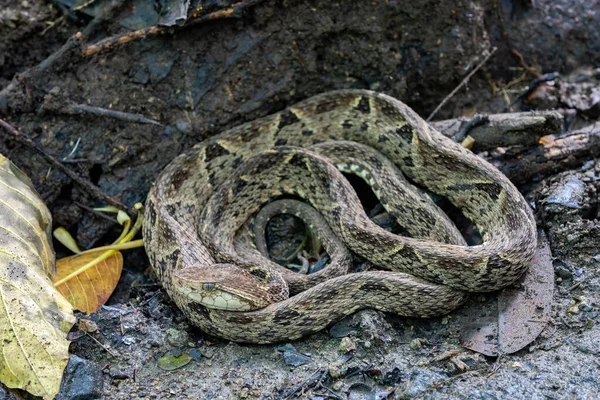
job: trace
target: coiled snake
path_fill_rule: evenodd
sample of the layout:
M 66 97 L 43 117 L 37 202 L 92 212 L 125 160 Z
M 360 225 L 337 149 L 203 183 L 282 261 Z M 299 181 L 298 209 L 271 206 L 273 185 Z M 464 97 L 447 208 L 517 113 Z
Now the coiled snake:
M 239 342 L 262 343 L 291 340 L 322 329 L 333 322 L 362 308 L 372 308 L 405 316 L 428 317 L 450 312 L 464 301 L 465 292 L 494 291 L 512 283 L 528 268 L 536 247 L 535 217 L 517 189 L 494 167 L 434 130 L 406 105 L 386 95 L 364 90 L 341 90 L 318 95 L 272 115 L 241 125 L 204 141 L 171 162 L 159 176 L 148 196 L 144 225 L 145 247 L 160 282 L 191 322 L 210 334 Z M 264 257 L 239 234 L 250 216 L 267 203 L 283 196 L 300 198 L 318 210 L 328 225 L 318 224 L 319 235 L 336 235 L 338 239 L 324 244 L 331 256 L 331 264 L 317 274 L 302 275 L 283 270 Z M 340 171 L 353 173 L 363 178 L 411 237 L 395 235 L 369 221 L 354 190 Z M 478 227 L 484 243 L 468 247 L 454 226 L 423 193 L 411 187 L 404 177 L 447 199 Z M 339 242 L 383 270 L 346 273 L 351 256 Z

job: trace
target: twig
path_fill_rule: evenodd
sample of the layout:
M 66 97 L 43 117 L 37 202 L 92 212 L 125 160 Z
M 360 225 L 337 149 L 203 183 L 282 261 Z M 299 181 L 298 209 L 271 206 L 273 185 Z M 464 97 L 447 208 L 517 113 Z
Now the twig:
M 106 351 L 113 357 L 118 359 L 119 357 L 115 354 L 108 348 L 105 346 L 98 340 L 86 332 L 84 331 L 85 334 L 94 341 Z
M 123 112 L 92 106 L 81 104 L 73 104 L 67 106 L 65 110 L 67 114 L 89 114 L 131 122 L 150 124 L 161 126 L 163 126 L 160 122 L 146 117 L 140 114 L 135 114 Z
M 116 307 L 110 306 L 102 305 L 100 309 L 112 312 L 116 312 L 118 313 L 120 317 L 134 312 L 136 308 L 132 307 L 127 309 L 121 309 Z
M 482 371 L 485 368 L 482 368 L 478 369 L 467 371 L 463 373 L 458 374 L 443 380 L 431 386 L 430 389 L 436 389 L 455 379 L 468 375 L 473 373 Z
M 84 57 L 88 57 L 115 46 L 120 45 L 136 40 L 163 33 L 170 31 L 173 27 L 165 26 L 153 26 L 153 27 L 141 29 L 123 34 L 113 36 L 106 38 L 86 47 L 83 52 Z M 221 19 L 234 18 L 239 18 L 246 9 L 266 0 L 248 0 L 235 3 L 230 7 L 215 11 L 204 15 L 196 16 L 192 13 L 192 17 L 185 22 L 184 27 Z
M 39 154 L 54 167 L 66 174 L 70 178 L 75 182 L 84 188 L 94 197 L 118 208 L 122 210 L 129 210 L 134 215 L 138 214 L 135 209 L 126 207 L 123 203 L 104 193 L 95 185 L 87 179 L 81 177 L 72 170 L 64 165 L 54 157 L 47 152 L 26 135 L 21 133 L 0 118 L 0 126 L 14 139 L 21 144 L 26 146 L 33 150 Z
M 159 122 L 143 115 L 124 112 L 83 104 L 77 104 L 70 100 L 65 98 L 52 90 L 50 92 L 44 97 L 44 101 L 42 105 L 41 111 L 46 112 L 63 113 L 71 115 L 76 115 L 89 114 L 102 117 L 106 117 L 130 122 L 150 124 L 159 126 L 163 125 Z
M 291 388 L 290 387 L 291 391 L 281 399 L 283 400 L 287 400 L 291 398 L 302 389 L 313 387 L 320 384 L 324 378 L 329 372 L 329 368 L 319 368 L 305 380 Z
M 551 72 L 553 73 L 549 73 L 542 75 L 540 75 L 530 82 L 527 88 L 521 93 L 517 97 L 512 103 L 510 103 L 507 109 L 515 105 L 516 103 L 532 94 L 533 92 L 537 90 L 539 86 L 546 82 L 554 80 L 560 76 L 560 73 L 556 72 Z
M 62 159 L 63 163 L 65 161 L 76 152 L 79 145 L 81 141 L 81 137 L 80 136 L 77 140 L 70 153 Z
M 92 208 L 85 205 L 79 202 L 75 202 L 76 205 L 81 208 L 99 217 L 109 221 L 115 224 L 119 224 L 115 217 L 114 218 L 101 212 L 97 211 Z
M 155 298 L 160 295 L 160 293 L 162 292 L 158 291 L 156 293 L 147 299 L 139 303 L 138 307 L 142 307 L 149 303 L 151 301 Z
M 562 322 L 567 328 L 571 329 L 572 327 L 565 319 L 562 315 L 559 315 L 559 317 Z
M 472 77 L 489 59 L 497 51 L 497 47 L 493 47 L 489 53 L 489 54 L 485 56 L 483 60 L 469 73 L 452 92 L 445 97 L 442 101 L 434 110 L 425 121 L 429 122 L 446 103 L 449 99 L 453 97 L 468 81 Z
M 457 133 L 452 139 L 457 142 L 461 142 L 465 139 L 467 135 L 473 128 L 489 123 L 489 116 L 485 114 L 476 114 L 471 118 L 464 122 L 459 129 Z
M 541 76 L 540 72 L 538 72 L 536 68 L 528 65 L 525 61 L 525 60 L 522 54 L 515 49 L 511 49 L 511 53 L 518 58 L 520 63 L 522 67 L 530 73 L 537 78 Z
M 91 160 L 84 158 L 78 158 L 74 159 L 70 159 L 62 160 L 63 163 L 70 164 L 76 164 L 85 162 L 89 162 Z

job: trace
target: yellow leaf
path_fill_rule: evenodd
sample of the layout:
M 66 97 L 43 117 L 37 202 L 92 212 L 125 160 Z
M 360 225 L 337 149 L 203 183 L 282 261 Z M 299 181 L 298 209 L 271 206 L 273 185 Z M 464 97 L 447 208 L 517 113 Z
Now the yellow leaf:
M 98 310 L 108 299 L 117 285 L 122 271 L 123 263 L 122 254 L 117 250 L 87 252 L 57 260 L 55 282 L 59 282 L 70 276 L 72 277 L 56 286 L 57 290 L 72 304 L 74 308 L 89 314 Z M 94 262 L 100 256 L 107 257 L 96 263 Z
M 51 215 L 39 197 L 26 175 L 0 154 L 0 324 L 1 329 L 0 381 L 10 388 L 20 388 L 45 399 L 52 399 L 59 390 L 63 372 L 68 360 L 69 342 L 65 337 L 75 321 L 70 304 L 56 290 L 52 282 L 55 269 L 55 257 L 51 241 Z

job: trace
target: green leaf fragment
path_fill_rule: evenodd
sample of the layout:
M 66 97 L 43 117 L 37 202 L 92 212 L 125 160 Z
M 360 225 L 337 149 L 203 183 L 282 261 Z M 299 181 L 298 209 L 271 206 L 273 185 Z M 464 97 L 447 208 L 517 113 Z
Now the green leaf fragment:
M 192 359 L 188 354 L 183 353 L 182 355 L 176 356 L 171 354 L 163 356 L 158 359 L 158 367 L 166 371 L 172 371 L 181 368 L 190 363 Z

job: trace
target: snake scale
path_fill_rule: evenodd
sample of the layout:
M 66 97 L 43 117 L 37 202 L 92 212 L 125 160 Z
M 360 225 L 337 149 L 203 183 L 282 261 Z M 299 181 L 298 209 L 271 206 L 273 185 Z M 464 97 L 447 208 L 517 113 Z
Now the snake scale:
M 148 195 L 144 224 L 145 247 L 158 279 L 191 322 L 209 334 L 238 342 L 263 343 L 292 340 L 317 331 L 358 310 L 368 307 L 405 316 L 429 317 L 450 312 L 462 303 L 467 292 L 493 291 L 513 283 L 528 268 L 536 247 L 535 221 L 530 208 L 516 188 L 497 169 L 434 130 L 406 105 L 387 95 L 364 90 L 340 90 L 317 95 L 277 113 L 244 124 L 207 139 L 172 161 L 160 174 Z M 380 269 L 347 274 L 345 269 L 322 273 L 322 278 L 283 272 L 238 236 L 248 219 L 265 204 L 283 196 L 299 198 L 318 210 L 334 235 L 353 252 L 369 260 Z M 354 190 L 340 171 L 357 174 L 367 181 L 384 206 L 409 212 L 402 222 L 410 236 L 394 235 L 369 221 Z M 484 243 L 468 247 L 449 221 L 438 222 L 436 207 L 417 190 L 389 187 L 407 179 L 447 199 L 477 226 Z M 336 241 L 330 264 L 323 271 L 348 262 L 350 252 L 337 251 Z

